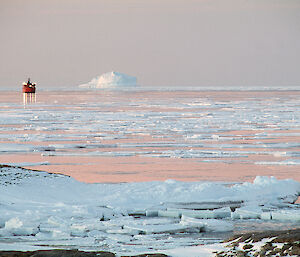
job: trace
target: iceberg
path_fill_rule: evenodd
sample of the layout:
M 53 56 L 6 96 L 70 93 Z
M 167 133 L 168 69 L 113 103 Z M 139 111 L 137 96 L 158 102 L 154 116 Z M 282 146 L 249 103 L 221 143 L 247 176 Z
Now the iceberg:
M 79 85 L 79 87 L 84 88 L 106 88 L 125 87 L 129 87 L 136 86 L 137 84 L 137 79 L 136 77 L 121 73 L 112 71 L 112 72 L 105 73 L 92 79 L 91 81 L 85 84 Z

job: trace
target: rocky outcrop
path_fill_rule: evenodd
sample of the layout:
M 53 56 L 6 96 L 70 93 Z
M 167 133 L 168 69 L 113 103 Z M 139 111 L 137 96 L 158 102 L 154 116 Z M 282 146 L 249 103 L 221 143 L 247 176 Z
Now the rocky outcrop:
M 240 234 L 234 236 L 225 241 L 229 243 L 227 246 L 229 250 L 225 251 L 217 252 L 216 255 L 218 257 L 225 257 L 234 256 L 241 257 L 252 256 L 256 257 L 279 256 L 300 256 L 300 229 L 293 229 L 295 230 L 277 231 L 270 231 L 250 233 Z M 259 247 L 255 247 L 255 243 L 262 242 L 262 240 L 266 241 Z

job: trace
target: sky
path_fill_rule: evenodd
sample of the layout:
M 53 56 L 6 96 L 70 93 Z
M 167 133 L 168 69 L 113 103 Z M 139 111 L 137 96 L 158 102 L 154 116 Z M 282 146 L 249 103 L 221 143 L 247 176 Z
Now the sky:
M 15 88 L 30 76 L 40 87 L 47 88 L 60 86 L 72 88 L 89 81 L 93 78 L 106 72 L 115 71 L 136 76 L 140 86 L 203 86 L 216 87 L 241 86 L 245 87 L 254 86 L 300 86 L 300 0 L 294 0 L 25 0 L 0 0 L 0 29 L 1 33 L 0 54 L 0 88 Z

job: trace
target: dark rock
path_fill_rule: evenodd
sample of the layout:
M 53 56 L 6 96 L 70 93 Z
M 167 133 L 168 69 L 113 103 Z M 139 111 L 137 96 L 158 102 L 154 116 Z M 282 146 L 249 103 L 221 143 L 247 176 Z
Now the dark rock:
M 229 242 L 228 246 L 229 250 L 216 253 L 216 256 L 221 257 L 238 257 L 252 256 L 257 257 L 280 256 L 300 256 L 300 229 L 291 229 L 293 230 L 277 231 L 270 231 L 250 233 L 238 234 L 223 242 Z M 268 239 L 272 241 L 266 243 L 258 250 L 253 249 L 253 244 L 249 242 L 258 242 L 264 239 Z M 244 243 L 243 250 L 235 251 L 235 250 L 239 243 Z M 283 247 L 277 247 L 275 243 L 284 243 Z
M 251 233 L 237 234 L 232 237 L 231 237 L 224 242 L 229 242 L 238 239 L 236 242 L 244 242 L 247 240 L 253 240 L 253 242 L 257 242 L 262 240 L 264 238 L 270 238 L 277 237 L 272 240 L 272 242 L 282 243 L 300 241 L 300 229 L 291 229 L 293 230 L 277 231 L 271 231 L 259 232 Z
M 271 244 L 273 243 L 268 242 L 261 248 L 264 249 L 267 251 L 268 251 L 272 250 L 276 247 Z
M 246 257 L 247 255 L 245 252 L 241 251 L 237 251 L 236 255 L 234 256 L 239 257 Z
M 225 256 L 225 252 L 223 251 L 219 252 L 217 252 L 216 255 L 217 257 L 221 257 Z
M 253 248 L 253 245 L 249 244 L 245 244 L 243 247 L 244 251 L 245 250 Z
M 289 252 L 290 255 L 296 256 L 300 256 L 300 246 L 297 242 L 296 244 L 294 244 Z
M 0 257 L 30 257 L 32 253 L 33 252 L 25 252 L 9 251 L 4 251 L 0 252 Z

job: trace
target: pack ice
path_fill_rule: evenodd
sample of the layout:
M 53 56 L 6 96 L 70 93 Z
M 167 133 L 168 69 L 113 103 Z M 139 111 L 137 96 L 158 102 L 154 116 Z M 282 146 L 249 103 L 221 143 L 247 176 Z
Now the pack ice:
M 142 253 L 151 250 L 156 251 L 203 244 L 203 237 L 198 235 L 209 233 L 220 233 L 234 230 L 235 223 L 240 219 L 253 219 L 257 220 L 276 219 L 299 221 L 300 210 L 294 203 L 300 194 L 300 183 L 290 179 L 278 180 L 273 177 L 258 177 L 251 183 L 247 182 L 238 184 L 215 182 L 182 182 L 173 180 L 133 183 L 105 184 L 88 184 L 79 182 L 68 176 L 1 165 L 0 170 L 0 249 L 4 250 L 52 248 L 76 248 L 86 250 L 110 250 L 118 253 L 127 252 Z
M 92 79 L 91 81 L 85 84 L 80 85 L 79 87 L 86 88 L 102 88 L 121 87 L 136 86 L 137 82 L 137 81 L 136 77 L 121 73 L 112 71 L 112 72 L 105 73 Z

